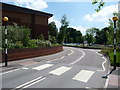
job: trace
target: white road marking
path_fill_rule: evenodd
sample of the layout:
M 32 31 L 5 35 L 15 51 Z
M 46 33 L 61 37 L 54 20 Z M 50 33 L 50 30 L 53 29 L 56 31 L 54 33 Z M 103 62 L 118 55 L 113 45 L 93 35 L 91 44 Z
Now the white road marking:
M 84 88 L 90 89 L 92 87 L 86 87 Z
M 77 80 L 83 82 L 85 82 L 86 83 L 94 73 L 93 71 L 83 70 L 81 70 L 77 75 L 72 78 L 72 79 Z
M 109 75 L 105 83 L 104 89 L 105 88 L 109 87 L 108 86 L 110 75 Z M 110 71 L 110 70 L 109 69 L 109 71 Z
M 107 59 L 103 56 L 102 58 L 105 60 L 102 64 L 102 66 L 103 70 L 96 70 L 99 71 L 105 71 L 106 70 L 104 65 L 107 61 Z
M 35 84 L 47 78 L 44 77 L 43 79 L 42 76 L 41 76 L 37 78 L 23 84 L 19 86 L 14 89 L 11 90 L 16 90 L 18 88 L 26 88 Z
M 12 70 L 2 73 L 0 73 L 0 75 L 2 75 L 12 72 L 20 70 L 20 69 L 21 68 Z
M 101 57 L 105 60 L 102 64 L 103 70 L 105 70 L 105 66 L 104 65 L 107 61 L 108 60 L 104 57 Z
M 48 63 L 54 61 L 56 61 L 60 59 L 62 59 L 66 56 L 61 56 L 61 57 L 53 59 L 49 61 L 47 61 Z M 74 53 L 73 52 L 70 48 L 71 53 L 67 54 L 69 56 Z
M 107 59 L 103 56 L 102 58 L 105 60 L 102 64 L 102 66 L 103 70 L 96 70 L 99 71 L 104 72 L 106 70 L 104 65 L 107 61 Z M 88 50 L 94 52 L 99 55 L 101 56 L 103 55 L 93 50 Z
M 46 64 L 39 66 L 32 68 L 32 69 L 39 70 L 39 71 L 50 67 L 54 65 L 52 64 Z
M 60 75 L 71 69 L 71 67 L 65 67 L 63 66 L 50 72 L 48 73 L 55 75 Z
M 29 68 L 23 67 L 21 68 L 27 70 Z
M 70 56 L 72 53 L 73 55 L 73 50 L 70 49 L 71 53 L 67 55 Z
M 69 64 L 69 65 L 73 65 L 80 61 L 84 56 L 85 58 L 85 53 L 81 50 L 77 50 L 82 52 L 82 56 Z
M 62 56 L 61 59 L 62 59 L 66 56 Z
M 26 88 L 31 86 L 39 82 L 44 80 L 45 79 L 47 78 L 45 77 L 41 79 L 28 85 L 22 88 Z
M 25 83 L 15 88 L 19 88 L 24 87 L 24 86 L 29 84 L 37 80 L 42 78 L 42 76 L 41 76 L 37 78 Z

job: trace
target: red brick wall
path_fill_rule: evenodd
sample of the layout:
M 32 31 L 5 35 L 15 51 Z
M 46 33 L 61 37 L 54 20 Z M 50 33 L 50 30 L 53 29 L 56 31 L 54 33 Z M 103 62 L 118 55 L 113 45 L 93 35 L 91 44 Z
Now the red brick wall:
M 8 61 L 12 61 L 22 59 L 34 57 L 40 56 L 47 55 L 55 53 L 62 51 L 63 51 L 63 46 L 53 46 L 55 47 L 50 47 L 36 48 L 30 48 L 18 49 L 14 49 L 8 50 Z M 2 55 L 2 62 L 4 62 L 4 52 Z

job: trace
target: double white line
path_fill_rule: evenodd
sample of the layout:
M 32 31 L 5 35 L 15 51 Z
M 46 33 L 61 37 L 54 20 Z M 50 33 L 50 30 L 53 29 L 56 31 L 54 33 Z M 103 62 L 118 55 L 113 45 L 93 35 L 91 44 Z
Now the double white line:
M 41 76 L 37 78 L 25 83 L 21 85 L 16 87 L 17 88 L 11 89 L 14 90 L 19 90 L 20 89 L 21 90 L 22 88 L 26 88 L 35 84 L 47 78 L 45 77 L 43 77 Z

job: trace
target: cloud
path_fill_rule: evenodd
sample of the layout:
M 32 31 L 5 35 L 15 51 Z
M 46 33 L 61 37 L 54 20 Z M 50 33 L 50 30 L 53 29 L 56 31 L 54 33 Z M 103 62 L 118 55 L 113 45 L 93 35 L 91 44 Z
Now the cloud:
M 69 26 L 79 31 L 81 31 L 82 35 L 85 35 L 86 34 L 86 30 L 90 28 L 89 27 L 77 26 Z
M 103 8 L 103 9 L 98 12 L 92 13 L 94 14 L 89 14 L 85 15 L 84 20 L 92 22 L 104 22 L 108 21 L 108 19 L 112 17 L 114 12 L 118 12 L 118 5 L 109 5 L 111 6 L 107 6 Z
M 48 22 L 50 23 L 54 21 L 58 29 L 62 26 L 61 25 L 60 21 L 56 20 L 54 15 L 53 17 L 49 18 L 49 21 Z
M 14 0 L 14 2 L 13 3 L 18 6 L 24 7 L 36 10 L 42 10 L 48 7 L 47 3 L 45 1 L 41 0 Z

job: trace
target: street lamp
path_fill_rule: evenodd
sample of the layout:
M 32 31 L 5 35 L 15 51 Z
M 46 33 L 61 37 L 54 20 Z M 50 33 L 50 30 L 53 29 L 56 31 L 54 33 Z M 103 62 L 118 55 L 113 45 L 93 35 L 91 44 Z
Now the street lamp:
M 5 66 L 9 65 L 7 64 L 8 60 L 8 59 L 7 46 L 7 23 L 9 19 L 7 19 L 9 18 L 5 16 L 4 18 L 3 16 L 3 20 L 5 23 L 5 50 L 4 48 L 5 52 Z
M 116 22 L 118 19 L 115 15 L 112 19 L 114 23 L 114 71 L 116 68 Z

